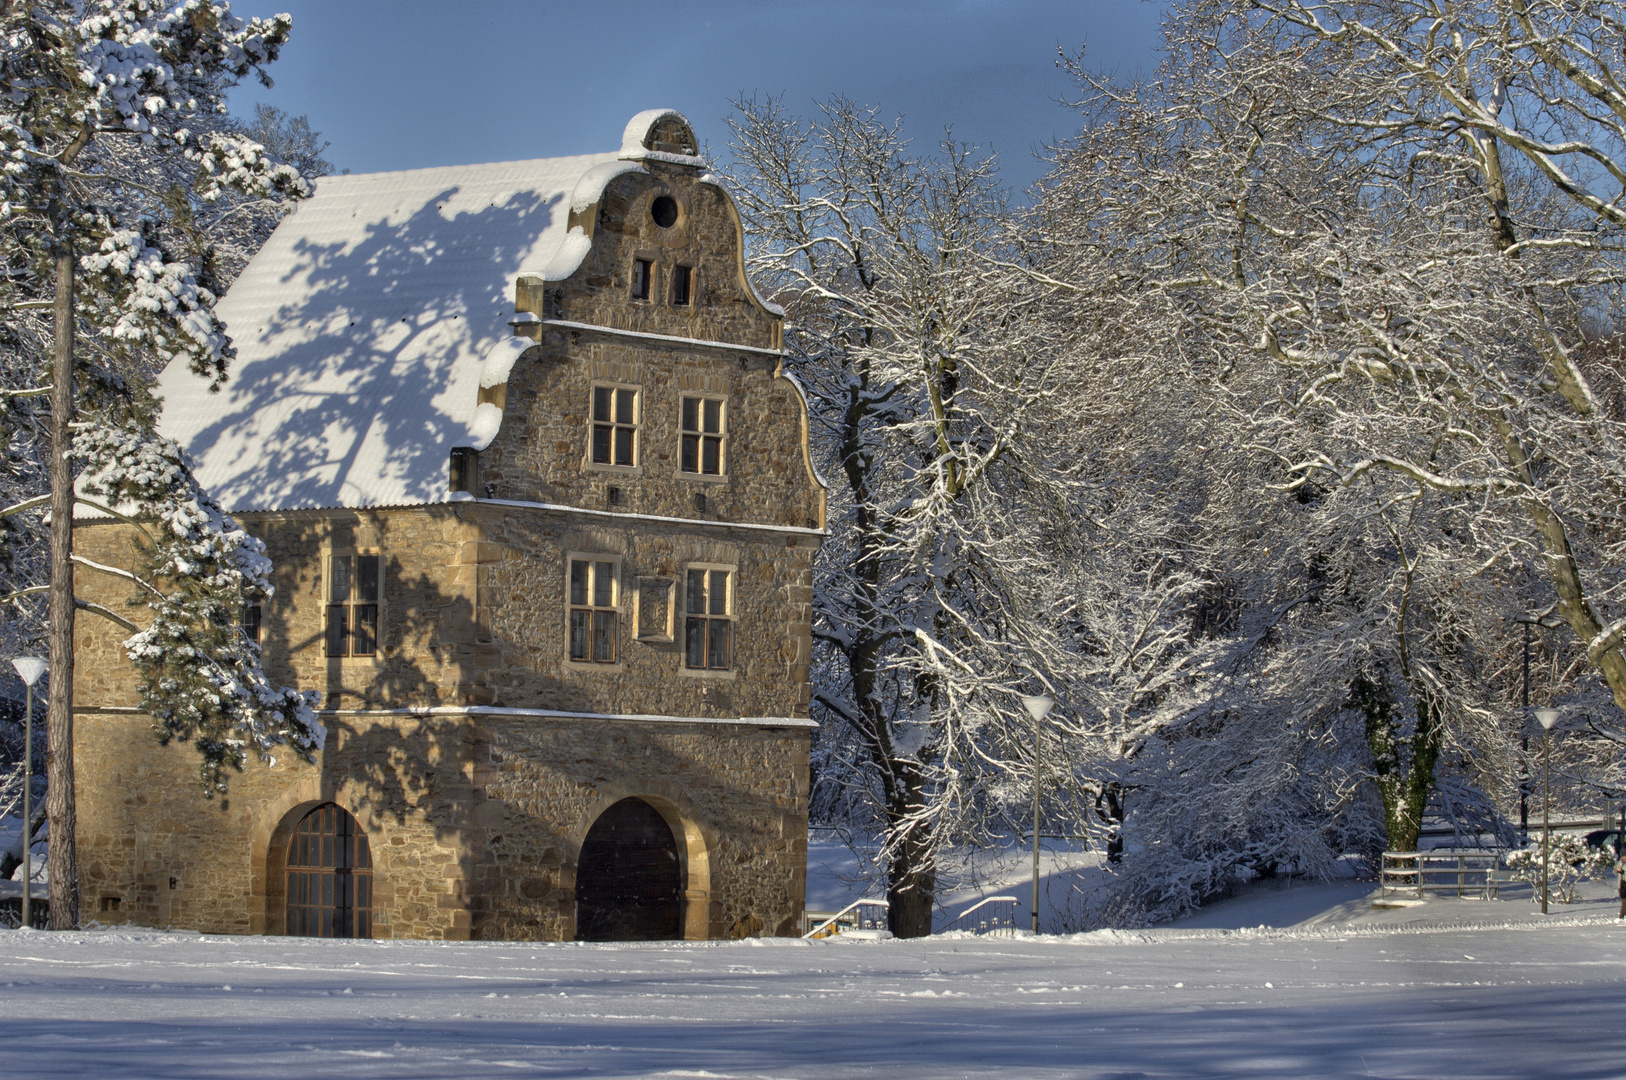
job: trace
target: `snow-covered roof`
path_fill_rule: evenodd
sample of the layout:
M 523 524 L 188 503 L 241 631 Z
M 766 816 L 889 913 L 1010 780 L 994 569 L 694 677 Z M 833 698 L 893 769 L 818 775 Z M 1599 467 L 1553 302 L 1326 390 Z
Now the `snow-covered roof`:
M 164 371 L 156 388 L 164 400 L 160 431 L 183 445 L 198 463 L 197 477 L 229 511 L 380 506 L 443 501 L 447 496 L 449 452 L 454 446 L 483 445 L 494 433 L 476 408 L 484 361 L 510 364 L 516 278 L 529 274 L 560 281 L 579 267 L 590 243 L 579 231 L 567 234 L 569 215 L 595 203 L 611 178 L 644 167 L 630 158 L 656 156 L 640 146 L 604 154 L 323 178 L 255 256 L 217 307 L 238 352 L 227 383 L 218 394 L 178 362 Z M 633 119 L 646 132 L 673 112 L 656 109 Z

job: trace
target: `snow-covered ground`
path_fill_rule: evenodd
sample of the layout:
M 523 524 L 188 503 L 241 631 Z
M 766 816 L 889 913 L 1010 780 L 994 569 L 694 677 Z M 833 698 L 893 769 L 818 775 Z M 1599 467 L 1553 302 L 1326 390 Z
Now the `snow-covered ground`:
M 982 898 L 1008 895 L 1017 899 L 1017 925 L 1031 927 L 1032 865 L 1031 849 L 1007 848 L 946 855 L 939 883 L 934 927 L 939 930 Z M 827 830 L 814 829 L 809 842 L 806 906 L 809 911 L 838 911 L 856 899 L 886 896 L 884 880 L 868 859 L 861 859 L 848 845 Z M 1040 869 L 1041 931 L 1060 932 L 1073 925 L 1068 919 L 1083 896 L 1100 884 L 1102 855 L 1082 844 L 1075 847 L 1047 840 L 1041 848 Z
M 1626 982 L 1626 926 L 1616 924 L 1606 886 L 1589 886 L 1587 899 L 1543 919 L 1528 900 L 1436 900 L 1398 911 L 1372 912 L 1363 887 L 1334 884 L 1259 887 L 1171 928 L 1044 938 L 618 945 L 321 941 L 279 938 L 214 938 L 153 932 L 0 932 L 0 1074 L 9 1077 L 983 1077 L 1491 1077 L 1596 1078 L 1626 1075 L 1626 1026 L 1619 1021 Z M 1280 924 L 1284 929 L 1218 929 L 1213 924 Z

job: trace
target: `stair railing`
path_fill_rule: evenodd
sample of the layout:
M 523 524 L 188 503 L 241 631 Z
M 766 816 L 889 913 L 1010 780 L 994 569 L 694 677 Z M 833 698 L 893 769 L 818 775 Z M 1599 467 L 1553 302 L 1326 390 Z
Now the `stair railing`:
M 995 896 L 982 899 L 961 913 L 944 926 L 939 932 L 966 931 L 980 935 L 1016 936 L 1016 906 L 1019 902 L 1017 898 L 1010 896 Z
M 866 907 L 879 909 L 884 913 L 889 907 L 888 901 L 881 899 L 861 899 L 850 904 L 835 915 L 821 923 L 802 937 L 809 939 L 815 939 L 838 935 L 845 929 L 885 929 L 885 916 L 873 916 L 867 920 L 860 914 L 851 919 L 846 918 L 849 914 Z

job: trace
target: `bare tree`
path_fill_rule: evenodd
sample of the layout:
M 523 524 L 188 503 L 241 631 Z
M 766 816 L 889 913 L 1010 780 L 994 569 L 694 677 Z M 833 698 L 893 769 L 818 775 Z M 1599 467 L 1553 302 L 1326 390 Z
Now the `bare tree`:
M 883 839 L 893 931 L 903 936 L 928 934 L 942 846 L 982 838 L 1019 820 L 1033 781 L 1034 739 L 1016 693 L 1055 687 L 1056 664 L 1066 657 L 1062 588 L 1054 556 L 1069 527 L 1062 478 L 1045 435 L 1059 427 L 1068 381 L 1037 305 L 1045 289 L 997 268 L 1012 242 L 1006 196 L 996 183 L 993 160 L 946 138 L 932 154 L 914 154 L 897 123 L 884 123 L 877 112 L 837 97 L 810 123 L 789 117 L 774 100 L 736 102 L 733 180 L 750 239 L 751 269 L 788 309 L 787 367 L 808 390 L 818 463 L 837 481 L 832 496 L 832 533 L 815 589 L 815 711 L 821 719 L 817 802 L 875 830 Z
M 1132 569 L 1158 566 L 1147 584 L 1189 593 L 1151 636 L 1184 665 L 1155 693 L 1120 693 L 1119 720 L 1099 726 L 1105 745 L 1078 760 L 1128 793 L 1131 857 L 1097 917 L 1116 920 L 1166 916 L 1246 873 L 1325 870 L 1338 851 L 1413 844 L 1425 812 L 1446 814 L 1470 829 L 1503 827 L 1487 791 L 1505 798 L 1519 770 L 1507 740 L 1507 617 L 1537 601 L 1531 582 L 1547 571 L 1526 510 L 1530 490 L 1509 480 L 1493 418 L 1543 361 L 1530 346 L 1529 255 L 1510 273 L 1487 231 L 1463 228 L 1479 211 L 1476 185 L 1451 162 L 1401 153 L 1316 118 L 1323 100 L 1360 89 L 1343 56 L 1287 47 L 1229 4 L 1185 4 L 1170 25 L 1168 57 L 1155 83 L 1125 87 L 1078 70 L 1088 92 L 1083 132 L 1059 151 L 1030 225 L 1040 254 L 1029 273 L 1057 287 L 1058 323 L 1079 329 L 1104 320 L 1109 331 L 1068 335 L 1094 356 L 1089 401 L 1123 417 L 1100 451 L 1080 446 L 1081 460 L 1100 460 L 1113 507 L 1162 500 L 1169 526 L 1148 515 L 1145 542 L 1082 500 L 1077 504 L 1121 574 L 1076 586 L 1099 620 L 1143 586 Z M 1571 252 L 1543 253 L 1543 273 L 1576 270 Z
M 1370 469 L 1396 470 L 1436 490 L 1497 501 L 1521 511 L 1523 537 L 1538 541 L 1558 607 L 1621 707 L 1626 707 L 1626 619 L 1621 618 L 1622 548 L 1616 510 L 1622 499 L 1622 416 L 1595 392 L 1581 365 L 1589 320 L 1615 321 L 1626 210 L 1626 97 L 1619 85 L 1626 10 L 1615 0 L 1446 0 L 1334 3 L 1260 2 L 1200 6 L 1214 26 L 1343 74 L 1294 105 L 1294 121 L 1385 163 L 1391 192 L 1419 173 L 1435 173 L 1455 189 L 1431 217 L 1443 239 L 1380 262 L 1359 260 L 1351 286 L 1391 285 L 1356 308 L 1370 358 L 1393 372 L 1386 408 L 1452 416 L 1439 430 L 1456 460 L 1443 469 L 1437 460 L 1376 452 L 1354 452 L 1294 463 L 1301 476 L 1322 469 L 1349 480 Z M 1339 351 L 1334 341 L 1302 349 L 1302 356 L 1279 338 L 1300 370 L 1330 372 Z M 1425 319 L 1438 330 L 1419 333 Z

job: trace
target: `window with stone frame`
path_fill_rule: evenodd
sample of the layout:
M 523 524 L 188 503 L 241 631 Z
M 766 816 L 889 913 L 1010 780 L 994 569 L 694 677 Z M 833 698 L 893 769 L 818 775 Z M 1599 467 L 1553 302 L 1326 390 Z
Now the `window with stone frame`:
M 725 404 L 722 398 L 686 396 L 681 398 L 680 419 L 681 441 L 680 471 L 687 473 L 721 477 L 724 468 Z
M 455 447 L 450 451 L 449 466 L 449 491 L 477 494 L 478 470 L 478 452 L 471 447 Z
M 685 635 L 685 663 L 688 668 L 700 670 L 729 670 L 732 666 L 733 622 L 732 570 L 704 567 L 691 567 L 686 572 Z
M 326 616 L 326 656 L 331 657 L 359 657 L 376 655 L 378 648 L 382 583 L 382 557 L 377 554 L 348 554 L 329 556 Z
M 261 644 L 262 620 L 262 606 L 260 602 L 254 601 L 240 604 L 238 627 L 246 640 L 256 644 Z
M 569 656 L 571 661 L 589 663 L 614 663 L 618 661 L 619 626 L 618 566 L 616 560 L 587 557 L 572 557 L 568 560 Z
M 693 275 L 694 271 L 691 266 L 679 264 L 673 268 L 672 297 L 672 306 L 687 306 L 691 305 Z
M 591 390 L 590 461 L 595 465 L 636 466 L 638 453 L 639 390 L 635 387 L 604 385 L 594 385 Z
M 632 295 L 634 299 L 648 301 L 653 294 L 654 267 L 652 261 L 647 259 L 635 259 L 632 271 Z

